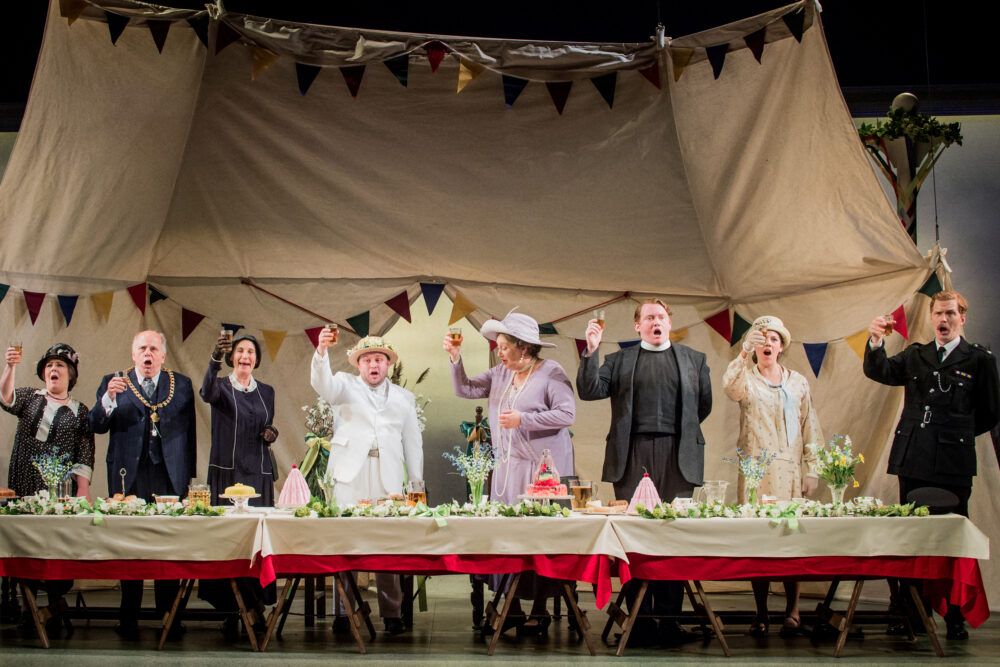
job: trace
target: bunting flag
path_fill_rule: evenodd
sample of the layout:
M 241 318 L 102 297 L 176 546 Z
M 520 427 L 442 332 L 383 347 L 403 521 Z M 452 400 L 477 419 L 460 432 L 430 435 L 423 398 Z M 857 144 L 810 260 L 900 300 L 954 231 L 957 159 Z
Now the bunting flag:
M 147 284 L 144 282 L 128 287 L 127 290 L 136 306 L 142 315 L 145 315 L 146 306 Z
M 587 343 L 585 339 L 575 339 L 576 348 L 578 353 L 578 357 L 582 358 L 583 355 L 587 348 Z
M 741 316 L 739 313 L 734 310 L 734 315 L 733 330 L 731 344 L 734 344 L 742 339 L 743 335 L 751 328 L 752 324 Z
M 449 321 L 449 326 L 450 326 L 464 317 L 475 311 L 477 307 L 460 294 L 457 294 L 453 302 L 453 306 Z
M 431 316 L 438 300 L 444 289 L 444 284 L 436 283 L 420 283 L 420 288 L 428 311 L 428 315 Z
M 547 323 L 539 324 L 539 334 L 550 335 L 558 335 L 558 332 L 553 324 L 551 322 Z
M 718 79 L 722 71 L 729 46 L 727 43 L 706 47 L 707 56 L 712 66 L 714 78 Z
M 100 318 L 107 322 L 109 321 L 110 314 L 112 306 L 114 293 L 113 291 L 104 292 L 96 294 L 92 294 L 90 298 Z
M 408 75 L 409 54 L 407 53 L 389 59 L 384 61 L 385 65 L 396 78 L 403 87 L 407 87 Z
M 252 49 L 252 68 L 251 79 L 255 80 L 258 75 L 269 67 L 279 56 L 275 53 L 262 47 L 254 46 Z
M 9 285 L 0 283 L 0 302 L 2 302 L 6 295 L 10 287 Z
M 572 81 L 566 81 L 564 82 L 546 82 L 546 86 L 557 112 L 562 115 L 572 85 Z
M 638 72 L 657 88 L 661 89 L 659 66 L 658 62 L 654 62 L 650 67 L 639 69 Z
M 901 336 L 908 341 L 909 340 L 906 316 L 903 306 L 902 305 L 892 312 L 892 315 L 895 321 L 894 330 L 900 333 Z
M 845 341 L 858 356 L 863 361 L 865 348 L 869 339 L 869 331 L 866 329 L 844 339 Z
M 217 56 L 223 49 L 240 39 L 241 35 L 226 22 L 220 20 L 217 27 L 215 52 Z
M 365 70 L 366 65 L 357 65 L 355 66 L 347 66 L 339 68 L 352 97 L 356 99 Z
M 689 48 L 670 48 L 670 54 L 672 63 L 674 82 L 679 81 L 683 72 L 689 63 L 696 50 Z
M 295 65 L 297 80 L 300 94 L 304 96 L 318 75 L 322 68 L 318 66 L 304 63 L 296 62 Z
M 159 301 L 168 299 L 168 297 L 153 286 L 149 286 L 149 301 L 150 305 L 151 305 Z
M 123 16 L 107 11 L 105 11 L 106 19 L 109 30 L 111 41 L 114 46 L 130 21 L 129 17 Z
M 70 26 L 78 19 L 88 4 L 85 0 L 62 0 L 61 6 L 64 10 L 64 14 L 67 18 L 68 22 Z
M 485 71 L 485 67 L 477 63 L 463 59 L 459 59 L 459 73 L 456 93 L 461 92 L 469 83 L 479 76 Z
M 204 318 L 205 316 L 201 314 L 182 307 L 182 341 L 186 341 L 187 338 Z
M 828 343 L 803 343 L 806 355 L 810 365 L 814 373 L 814 376 L 818 377 L 828 347 Z
M 636 340 L 623 341 L 619 341 L 618 345 L 620 349 L 625 349 L 639 344 L 641 339 L 634 339 Z
M 425 45 L 424 48 L 433 73 L 437 73 L 436 72 L 446 53 L 446 47 L 442 42 L 435 40 Z
M 163 48 L 171 25 L 171 21 L 148 19 L 146 23 L 159 53 L 162 53 Z
M 203 12 L 195 16 L 187 19 L 188 24 L 189 24 L 202 44 L 207 48 L 208 46 L 208 34 L 209 18 L 207 12 Z
M 78 301 L 78 296 L 68 296 L 58 295 L 57 297 L 58 303 L 63 314 L 67 327 L 69 326 Z
M 269 356 L 272 363 L 274 362 L 277 354 L 286 336 L 287 331 L 262 330 L 262 336 L 268 351 Z
M 320 326 L 311 328 L 304 330 L 307 336 L 315 348 L 319 347 L 318 346 L 318 337 L 324 326 Z
M 672 343 L 683 341 L 687 337 L 688 333 L 688 328 L 683 328 L 681 329 L 673 329 L 670 331 L 669 338 Z
M 529 80 L 504 74 L 502 77 L 502 82 L 506 107 L 510 109 L 527 84 Z
M 802 34 L 803 36 L 805 14 L 804 10 L 800 9 L 797 11 L 788 13 L 782 16 L 783 21 L 797 42 L 801 42 Z
M 495 340 L 489 340 L 489 350 L 491 354 L 497 347 L 497 344 Z
M 617 78 L 617 72 L 612 72 L 607 74 L 589 79 L 609 106 L 609 110 L 613 107 Z
M 758 63 L 762 63 L 762 55 L 765 43 L 766 26 L 744 37 L 744 41 L 754 56 Z
M 221 324 L 221 329 L 232 331 L 234 335 L 244 326 L 240 324 L 235 324 L 223 322 Z
M 408 323 L 412 323 L 410 311 L 410 305 L 407 293 L 408 292 L 404 291 L 385 302 L 385 305 L 389 306 L 392 310 L 405 319 Z
M 729 311 L 727 308 L 703 320 L 725 339 L 730 343 L 732 338 L 732 331 L 730 322 Z
M 40 309 L 45 297 L 45 293 L 32 292 L 23 289 L 23 294 L 32 325 L 34 325 L 37 319 Z
M 359 337 L 365 337 L 369 335 L 370 321 L 370 316 L 368 310 L 352 317 L 347 318 L 348 325 L 356 332 Z
M 943 287 L 935 270 L 929 277 L 921 287 L 918 292 L 932 298 L 937 292 L 943 291 Z

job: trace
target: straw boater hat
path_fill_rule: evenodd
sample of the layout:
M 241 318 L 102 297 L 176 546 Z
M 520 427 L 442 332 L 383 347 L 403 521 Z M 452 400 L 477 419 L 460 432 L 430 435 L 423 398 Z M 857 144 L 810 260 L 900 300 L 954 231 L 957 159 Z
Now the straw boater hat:
M 398 356 L 393 346 L 387 342 L 381 336 L 368 336 L 358 341 L 347 353 L 349 362 L 353 367 L 358 367 L 358 360 L 361 355 L 372 352 L 378 352 L 387 356 L 390 365 L 396 364 Z
M 753 323 L 750 330 L 761 329 L 778 333 L 782 340 L 783 347 L 787 347 L 790 343 L 790 333 L 784 325 L 781 319 L 773 316 L 760 316 Z
M 539 339 L 539 327 L 537 321 L 526 315 L 514 312 L 516 306 L 501 320 L 488 320 L 481 328 L 480 333 L 489 340 L 495 340 L 498 334 L 508 335 L 530 344 L 534 344 L 544 348 L 555 348 L 556 344 L 543 342 Z

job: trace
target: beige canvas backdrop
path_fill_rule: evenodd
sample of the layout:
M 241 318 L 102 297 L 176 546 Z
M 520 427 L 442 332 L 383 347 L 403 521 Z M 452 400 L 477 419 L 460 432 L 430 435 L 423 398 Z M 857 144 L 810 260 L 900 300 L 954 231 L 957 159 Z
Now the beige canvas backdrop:
M 667 297 L 686 344 L 708 353 L 717 403 L 706 425 L 706 475 L 735 482 L 735 469 L 721 462 L 736 440 L 737 413 L 718 388 L 734 349 L 701 320 L 728 306 L 750 319 L 765 313 L 784 317 L 795 338 L 785 363 L 813 379 L 800 342 L 833 341 L 813 392 L 825 432 L 850 433 L 872 462 L 860 471 L 863 492 L 894 500 L 894 480 L 883 475 L 886 442 L 901 394 L 862 379 L 859 359 L 841 339 L 865 328 L 872 317 L 912 298 L 916 338 L 927 298 L 913 295 L 934 267 L 906 238 L 863 153 L 841 98 L 818 23 L 806 31 L 801 44 L 787 37 L 767 45 L 762 65 L 745 48 L 731 52 L 718 81 L 705 61 L 693 63 L 677 83 L 669 75 L 670 54 L 637 46 L 629 56 L 598 54 L 598 62 L 660 58 L 663 90 L 623 68 L 612 110 L 586 81 L 578 80 L 560 118 L 540 82 L 530 83 L 512 109 L 504 109 L 497 65 L 456 95 L 457 63 L 448 57 L 435 75 L 419 54 L 411 58 L 409 87 L 403 89 L 379 63 L 369 65 L 357 100 L 351 99 L 336 70 L 325 70 L 304 98 L 297 92 L 292 57 L 280 58 L 251 81 L 251 51 L 236 43 L 215 57 L 180 23 L 159 55 L 142 25 L 132 25 L 112 47 L 104 23 L 84 19 L 69 27 L 53 5 L 25 120 L 0 189 L 0 280 L 16 286 L 1 305 L 0 335 L 24 339 L 27 362 L 18 379 L 30 378 L 33 361 L 56 339 L 75 345 L 83 357 L 78 397 L 91 404 L 101 374 L 127 366 L 130 339 L 142 327 L 165 331 L 169 342 L 168 364 L 199 382 L 222 321 L 290 332 L 274 363 L 266 358 L 258 376 L 278 389 L 279 462 L 284 469 L 301 456 L 302 406 L 313 401 L 307 382 L 311 346 L 302 330 L 322 322 L 239 283 L 244 275 L 336 322 L 370 309 L 374 332 L 390 332 L 406 350 L 407 378 L 431 366 L 426 459 L 446 498 L 460 494 L 458 479 L 448 476 L 439 452 L 456 444 L 457 423 L 472 416 L 475 402 L 451 399 L 439 341 L 450 309 L 444 298 L 431 319 L 407 327 L 382 302 L 405 290 L 416 301 L 419 280 L 445 281 L 449 298 L 460 293 L 479 307 L 468 319 L 477 326 L 515 305 L 544 323 L 584 309 L 585 313 L 560 322 L 551 357 L 575 374 L 576 344 L 592 306 L 625 290 Z M 575 434 L 578 475 L 598 479 L 608 421 L 608 404 L 579 402 Z M 19 289 L 85 295 L 117 288 L 110 321 L 103 322 L 85 297 L 67 329 L 52 295 L 32 327 Z M 632 337 L 633 300 L 607 306 L 609 326 L 602 356 Z M 148 279 L 171 297 L 138 314 L 123 287 Z M 996 482 L 996 469 L 977 483 L 972 516 L 991 534 L 998 523 L 981 490 Z M 522 44 L 486 44 L 480 48 L 499 57 L 516 47 L 520 67 L 538 67 L 545 59 Z M 180 337 L 181 305 L 208 316 L 185 342 Z M 209 448 L 209 411 L 199 405 L 200 471 Z M 466 349 L 470 371 L 486 369 L 485 342 Z M 8 458 L 14 420 L 0 421 L 1 455 Z M 711 33 L 690 37 L 689 45 L 716 43 Z M 107 488 L 99 462 L 94 488 Z M 98 437 L 98 461 L 106 454 L 106 438 Z M 984 572 L 993 591 L 995 575 L 987 562 Z M 231 21 L 252 35 L 244 18 Z

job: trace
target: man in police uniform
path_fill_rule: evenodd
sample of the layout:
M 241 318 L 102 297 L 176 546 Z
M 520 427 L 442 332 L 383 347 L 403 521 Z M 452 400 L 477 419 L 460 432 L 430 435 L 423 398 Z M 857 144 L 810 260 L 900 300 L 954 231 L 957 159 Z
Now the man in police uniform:
M 993 429 L 1000 418 L 1000 386 L 996 361 L 988 348 L 965 341 L 959 334 L 966 320 L 967 300 L 956 292 L 943 290 L 931 297 L 930 316 L 935 336 L 934 342 L 926 344 L 914 343 L 892 358 L 887 357 L 883 344 L 887 321 L 882 317 L 874 318 L 869 329 L 871 336 L 864 356 L 864 374 L 882 384 L 905 387 L 904 404 L 889 456 L 888 472 L 898 476 L 901 503 L 911 491 L 923 487 L 946 488 L 958 497 L 957 513 L 967 517 L 973 477 L 977 470 L 975 436 Z M 946 619 L 949 639 L 966 639 L 968 635 L 959 609 L 950 605 Z

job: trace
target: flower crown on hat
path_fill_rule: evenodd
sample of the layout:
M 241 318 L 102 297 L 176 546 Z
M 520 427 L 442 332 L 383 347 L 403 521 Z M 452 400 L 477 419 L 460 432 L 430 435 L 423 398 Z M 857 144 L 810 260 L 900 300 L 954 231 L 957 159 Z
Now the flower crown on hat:
M 376 336 L 368 336 L 360 340 L 346 353 L 348 357 L 368 349 L 378 350 L 383 349 L 396 352 L 395 347 L 391 344 L 385 341 L 382 337 Z

